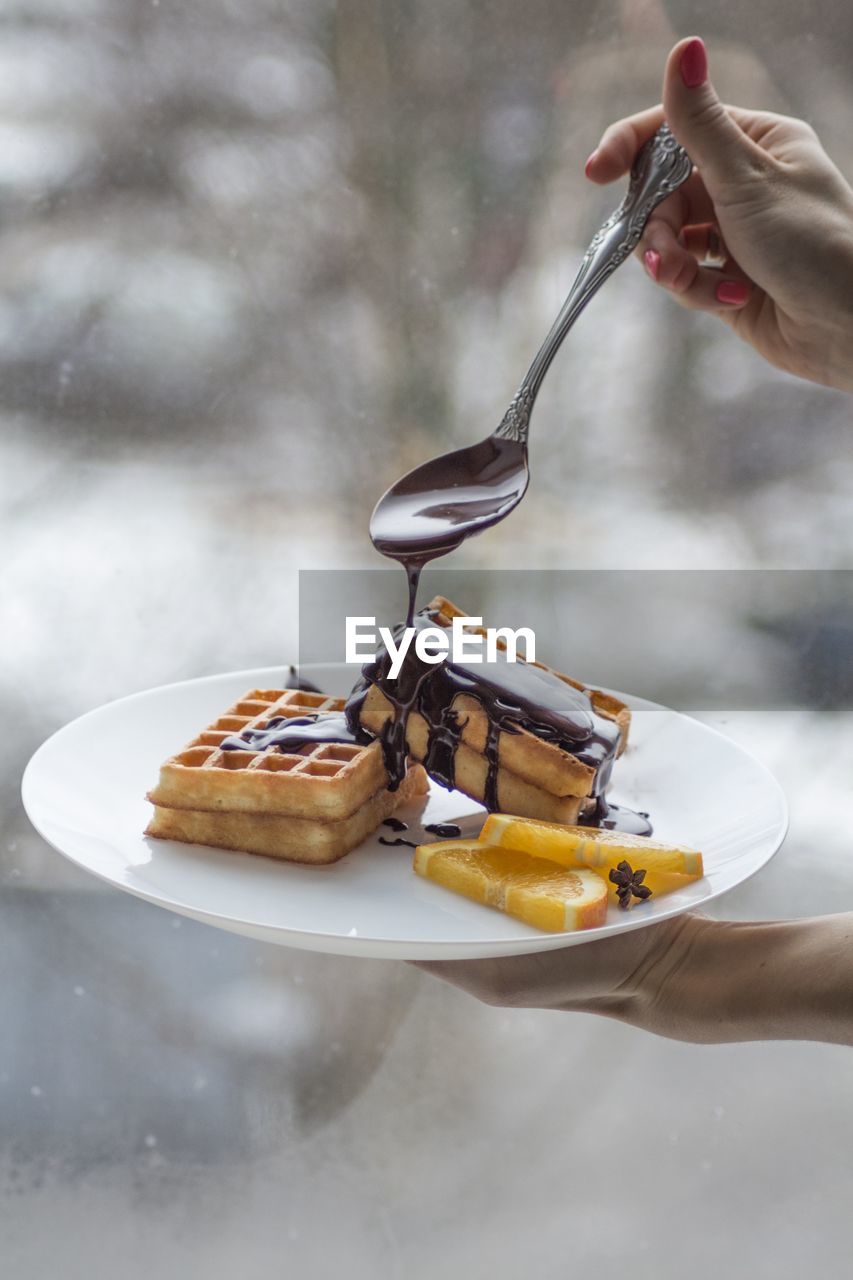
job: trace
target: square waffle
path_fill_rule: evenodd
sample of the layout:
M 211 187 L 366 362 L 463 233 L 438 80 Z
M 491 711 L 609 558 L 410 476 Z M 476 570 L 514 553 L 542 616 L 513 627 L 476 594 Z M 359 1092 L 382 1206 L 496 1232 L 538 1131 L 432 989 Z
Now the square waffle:
M 344 700 L 296 690 L 251 690 L 161 767 L 158 782 L 147 797 L 156 808 L 145 834 L 313 863 L 334 861 L 359 843 L 401 804 L 427 790 L 426 776 L 420 766 L 412 766 L 396 792 L 387 790 L 389 780 L 378 741 L 366 745 L 326 743 L 303 746 L 298 752 L 222 750 L 223 740 L 248 728 L 263 729 L 274 716 L 289 719 L 344 709 Z

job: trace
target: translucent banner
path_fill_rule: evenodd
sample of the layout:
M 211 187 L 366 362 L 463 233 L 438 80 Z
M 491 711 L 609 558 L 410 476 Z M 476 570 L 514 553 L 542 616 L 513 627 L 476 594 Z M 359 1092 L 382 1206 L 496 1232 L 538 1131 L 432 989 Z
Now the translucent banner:
M 801 570 L 712 571 L 501 571 L 439 568 L 424 571 L 417 605 L 422 608 L 439 595 L 490 627 L 529 628 L 535 633 L 537 659 L 590 685 L 627 692 L 675 707 L 756 709 L 798 705 L 827 709 L 853 704 L 853 572 Z M 403 571 L 392 569 L 300 572 L 299 597 L 299 664 L 345 663 L 347 618 L 375 619 L 376 626 L 393 627 L 405 618 L 407 592 Z M 359 667 L 351 663 L 354 681 Z

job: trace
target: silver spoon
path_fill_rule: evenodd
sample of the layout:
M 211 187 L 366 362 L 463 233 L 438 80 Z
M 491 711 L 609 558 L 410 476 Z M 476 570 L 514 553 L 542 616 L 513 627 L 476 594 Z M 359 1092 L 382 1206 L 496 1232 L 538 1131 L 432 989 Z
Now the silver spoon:
M 496 431 L 480 443 L 445 454 L 415 468 L 387 490 L 377 504 L 370 519 L 370 536 L 378 551 L 403 563 L 409 576 L 412 607 L 419 572 L 425 563 L 458 547 L 465 538 L 494 525 L 507 516 L 522 499 L 528 484 L 527 441 L 532 407 L 551 362 L 573 323 L 598 289 L 635 248 L 652 211 L 692 174 L 692 161 L 664 123 L 636 155 L 626 196 L 592 239 L 566 301 Z

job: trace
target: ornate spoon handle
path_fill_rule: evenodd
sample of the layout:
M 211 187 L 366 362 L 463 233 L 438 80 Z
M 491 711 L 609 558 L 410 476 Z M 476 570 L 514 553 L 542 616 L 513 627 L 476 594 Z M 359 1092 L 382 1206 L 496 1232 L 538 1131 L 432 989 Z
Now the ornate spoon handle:
M 606 221 L 591 241 L 566 301 L 494 435 L 498 437 L 527 442 L 530 416 L 536 396 L 553 358 L 575 320 L 604 282 L 635 248 L 652 211 L 691 175 L 692 161 L 665 124 L 640 148 L 631 172 L 628 190 L 621 204 Z

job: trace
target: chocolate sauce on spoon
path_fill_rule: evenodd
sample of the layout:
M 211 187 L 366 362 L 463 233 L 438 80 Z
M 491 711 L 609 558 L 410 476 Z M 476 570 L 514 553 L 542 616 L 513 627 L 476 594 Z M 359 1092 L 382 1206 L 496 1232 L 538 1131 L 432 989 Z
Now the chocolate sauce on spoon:
M 420 573 L 426 563 L 457 548 L 466 538 L 498 523 L 517 505 L 525 493 L 529 478 L 526 441 L 493 435 L 475 445 L 437 457 L 411 471 L 387 491 L 375 506 L 370 522 L 370 537 L 379 552 L 400 562 L 406 571 L 409 588 L 409 603 L 406 625 L 412 625 Z

